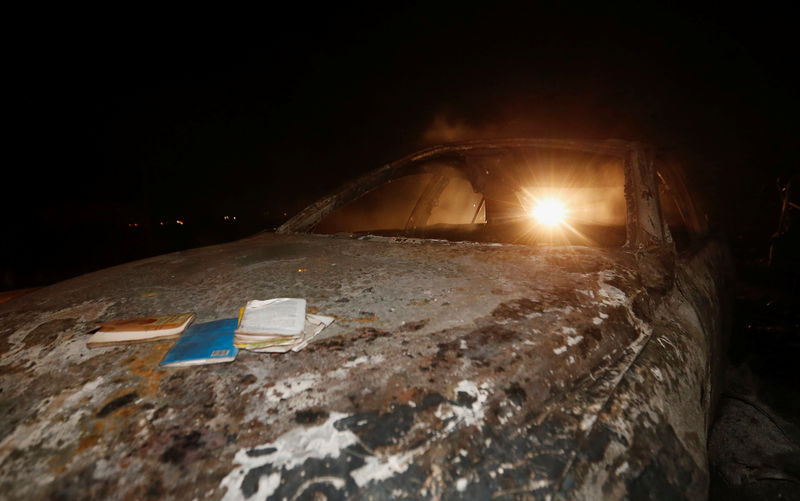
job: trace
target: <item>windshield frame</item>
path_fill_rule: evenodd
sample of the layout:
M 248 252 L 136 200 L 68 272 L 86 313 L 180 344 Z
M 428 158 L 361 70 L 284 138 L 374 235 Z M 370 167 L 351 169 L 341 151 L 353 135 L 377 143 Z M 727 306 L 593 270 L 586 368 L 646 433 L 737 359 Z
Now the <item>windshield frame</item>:
M 513 138 L 496 140 L 479 140 L 445 144 L 431 147 L 406 156 L 347 183 L 331 194 L 305 208 L 278 228 L 275 233 L 309 233 L 331 212 L 355 200 L 392 179 L 415 173 L 422 163 L 442 158 L 461 157 L 517 149 L 556 150 L 604 155 L 622 160 L 625 180 L 626 236 L 625 248 L 641 249 L 672 244 L 672 239 L 669 230 L 664 223 L 658 197 L 658 185 L 652 149 L 643 143 L 615 140 L 593 141 L 556 139 Z

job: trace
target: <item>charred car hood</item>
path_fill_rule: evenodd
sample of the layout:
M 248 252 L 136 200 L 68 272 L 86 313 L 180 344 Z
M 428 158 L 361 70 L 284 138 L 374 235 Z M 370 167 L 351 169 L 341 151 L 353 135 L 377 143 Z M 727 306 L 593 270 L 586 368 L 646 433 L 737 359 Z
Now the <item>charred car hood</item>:
M 95 483 L 93 495 L 136 496 L 155 488 L 159 493 L 189 498 L 213 493 L 231 498 L 291 498 L 313 487 L 331 497 L 455 497 L 488 498 L 497 493 L 528 492 L 545 496 L 570 490 L 569 469 L 575 458 L 592 454 L 584 440 L 601 409 L 650 334 L 648 306 L 632 255 L 621 250 L 457 243 L 395 239 L 263 234 L 237 242 L 165 255 L 93 273 L 28 294 L 0 306 L 3 425 L 0 452 L 8 492 L 21 497 L 40 488 L 13 477 L 42 479 L 55 494 L 86 493 L 81 478 Z M 233 364 L 164 370 L 157 367 L 171 342 L 89 350 L 85 345 L 88 330 L 103 321 L 160 313 L 197 312 L 197 322 L 233 317 L 248 299 L 306 297 L 310 311 L 336 317 L 336 321 L 303 351 L 278 356 L 242 352 Z

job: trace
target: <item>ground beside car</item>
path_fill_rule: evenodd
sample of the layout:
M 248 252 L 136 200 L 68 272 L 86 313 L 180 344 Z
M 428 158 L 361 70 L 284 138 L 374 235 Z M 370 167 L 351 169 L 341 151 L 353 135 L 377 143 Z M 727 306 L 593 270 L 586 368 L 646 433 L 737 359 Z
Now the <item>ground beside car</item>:
M 800 389 L 797 385 L 797 368 L 800 351 L 800 276 L 786 265 L 797 265 L 793 260 L 768 268 L 762 253 L 752 253 L 743 248 L 747 242 L 739 242 L 734 250 L 737 260 L 737 290 L 727 383 L 709 439 L 709 458 L 711 470 L 711 484 L 710 499 L 752 501 L 767 499 L 797 499 L 800 486 Z

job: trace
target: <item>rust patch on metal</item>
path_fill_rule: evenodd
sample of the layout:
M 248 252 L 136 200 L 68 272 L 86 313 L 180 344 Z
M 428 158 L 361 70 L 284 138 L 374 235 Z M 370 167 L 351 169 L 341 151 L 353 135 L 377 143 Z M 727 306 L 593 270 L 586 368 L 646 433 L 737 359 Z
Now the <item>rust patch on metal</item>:
M 162 369 L 158 369 L 158 365 L 166 353 L 174 343 L 169 341 L 149 344 L 144 348 L 124 362 L 132 374 L 142 379 L 143 394 L 148 395 L 152 395 L 157 393 L 161 379 L 168 375 L 168 372 Z

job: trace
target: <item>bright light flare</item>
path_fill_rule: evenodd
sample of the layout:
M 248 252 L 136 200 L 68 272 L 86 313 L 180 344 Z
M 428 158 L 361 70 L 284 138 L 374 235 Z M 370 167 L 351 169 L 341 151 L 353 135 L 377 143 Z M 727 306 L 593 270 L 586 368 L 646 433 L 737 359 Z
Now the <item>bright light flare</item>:
M 555 226 L 563 223 L 566 215 L 566 210 L 564 204 L 558 200 L 551 198 L 540 200 L 537 204 L 529 213 L 530 215 L 540 223 L 547 226 Z

